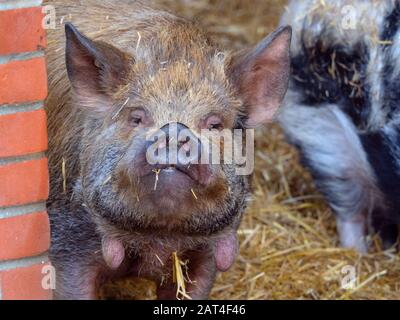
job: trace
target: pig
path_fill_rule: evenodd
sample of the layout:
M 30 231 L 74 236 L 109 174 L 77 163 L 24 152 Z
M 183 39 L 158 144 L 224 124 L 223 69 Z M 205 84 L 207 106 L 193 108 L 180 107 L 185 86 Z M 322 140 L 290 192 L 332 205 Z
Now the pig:
M 400 61 L 399 57 L 400 39 L 400 1 L 361 1 L 345 0 L 333 1 L 305 0 L 291 1 L 280 23 L 291 22 L 294 29 L 291 48 L 292 70 L 288 92 L 279 116 L 279 121 L 289 141 L 298 148 L 304 165 L 310 170 L 316 185 L 326 199 L 335 214 L 341 245 L 347 248 L 353 248 L 362 253 L 368 252 L 370 235 L 378 234 L 382 240 L 383 248 L 391 248 L 398 240 L 400 216 L 400 148 L 400 111 L 399 107 Z
M 237 175 L 233 164 L 194 163 L 165 166 L 149 163 L 146 151 L 149 147 L 147 134 L 172 127 L 178 131 L 184 128 L 197 137 L 202 129 L 218 133 L 222 130 L 251 129 L 272 121 L 284 97 L 289 82 L 291 27 L 280 27 L 254 47 L 237 52 L 224 51 L 196 24 L 167 12 L 152 8 L 137 1 L 51 1 L 63 25 L 48 31 L 48 46 L 46 54 L 49 74 L 49 93 L 46 102 L 49 139 L 50 195 L 47 204 L 51 225 L 51 240 L 50 259 L 56 270 L 55 299 L 97 299 L 97 289 L 106 281 L 123 277 L 144 277 L 156 282 L 158 299 L 176 299 L 176 288 L 172 275 L 172 256 L 175 252 L 181 261 L 187 261 L 188 278 L 187 293 L 193 299 L 208 298 L 217 271 L 227 271 L 234 262 L 238 249 L 237 230 L 251 192 L 251 175 Z

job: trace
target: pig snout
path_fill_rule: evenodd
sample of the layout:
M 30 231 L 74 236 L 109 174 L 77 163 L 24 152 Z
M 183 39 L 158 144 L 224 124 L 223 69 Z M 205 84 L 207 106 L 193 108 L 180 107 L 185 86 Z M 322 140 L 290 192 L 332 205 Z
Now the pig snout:
M 235 233 L 231 233 L 217 240 L 215 246 L 215 258 L 217 269 L 222 272 L 227 271 L 233 264 L 238 253 L 238 242 L 237 237 Z
M 117 240 L 118 239 L 107 238 L 103 238 L 102 245 L 102 254 L 107 266 L 111 269 L 114 270 L 118 269 L 122 263 L 125 257 L 125 249 L 121 241 Z
M 152 138 L 148 139 L 144 146 L 145 158 L 145 162 L 142 166 L 140 176 L 157 174 L 167 182 L 183 183 L 183 180 L 189 178 L 196 184 L 204 186 L 209 185 L 212 181 L 213 176 L 211 167 L 209 163 L 209 159 L 206 159 L 205 152 L 202 146 L 201 140 L 186 126 L 180 123 L 170 123 L 165 125 L 159 130 L 155 139 Z

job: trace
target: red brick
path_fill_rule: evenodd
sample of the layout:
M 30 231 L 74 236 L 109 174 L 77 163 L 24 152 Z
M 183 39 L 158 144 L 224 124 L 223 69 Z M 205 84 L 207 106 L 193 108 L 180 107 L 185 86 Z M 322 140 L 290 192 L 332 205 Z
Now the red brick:
M 0 272 L 0 279 L 2 294 L 2 298 L 5 300 L 49 300 L 52 296 L 51 290 L 42 289 L 42 278 L 47 275 L 42 273 L 42 268 L 49 264 L 37 264 L 28 267 L 24 267 L 3 271 Z
M 36 202 L 47 199 L 49 190 L 48 177 L 48 163 L 46 158 L 27 161 L 0 166 L 0 206 L 10 206 Z
M 44 100 L 47 94 L 47 75 L 44 57 L 21 61 L 13 61 L 4 64 L 0 64 L 0 104 L 8 104 L 28 102 Z
M 45 31 L 42 27 L 42 20 L 44 16 L 41 7 L 33 7 L 35 8 L 18 9 L 12 10 L 0 11 L 0 33 L 1 37 L 0 48 L 0 55 L 6 55 L 14 53 L 29 52 L 39 50 L 46 46 Z
M 46 118 L 44 110 L 35 110 L 37 111 L 23 112 L 0 116 L 0 137 L 2 137 L 0 144 L 0 157 L 7 157 L 16 156 L 43 151 L 47 150 L 47 141 Z
M 0 220 L 0 260 L 15 259 L 38 255 L 48 250 L 50 242 L 50 234 L 48 217 L 46 212 L 38 212 L 30 214 L 1 219 Z

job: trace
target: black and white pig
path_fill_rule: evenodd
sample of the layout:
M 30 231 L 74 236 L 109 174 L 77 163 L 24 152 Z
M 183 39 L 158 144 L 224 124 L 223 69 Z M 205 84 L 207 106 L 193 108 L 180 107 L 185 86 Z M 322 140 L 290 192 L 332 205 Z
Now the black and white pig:
M 326 198 L 337 217 L 337 225 L 342 245 L 366 252 L 368 248 L 367 235 L 376 232 L 381 236 L 385 248 L 391 247 L 398 240 L 398 225 L 400 218 L 400 67 L 400 2 L 388 0 L 337 0 L 333 1 L 306 0 L 290 2 L 286 12 L 282 18 L 282 24 L 291 23 L 294 29 L 291 52 L 292 72 L 289 91 L 279 119 L 290 142 L 298 147 L 305 165 L 310 169 L 318 188 Z

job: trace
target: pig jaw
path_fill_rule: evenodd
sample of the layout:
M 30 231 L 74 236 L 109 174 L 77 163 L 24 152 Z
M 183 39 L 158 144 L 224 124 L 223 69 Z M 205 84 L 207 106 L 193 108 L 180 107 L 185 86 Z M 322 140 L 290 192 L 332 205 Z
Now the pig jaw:
M 223 177 L 223 173 L 215 172 L 212 175 L 208 173 L 201 176 L 207 181 L 204 184 L 178 169 L 162 168 L 159 167 L 141 176 L 137 176 L 125 171 L 119 173 L 118 181 L 116 182 L 119 194 L 126 199 L 126 208 L 134 208 L 150 219 L 155 219 L 152 223 L 153 228 L 164 223 L 166 227 L 177 226 L 190 216 L 198 212 L 202 215 L 206 211 L 204 207 L 210 208 L 215 207 L 214 211 L 224 211 L 218 208 L 227 201 L 228 193 L 228 188 Z M 210 169 L 204 168 L 204 171 L 210 171 Z M 196 170 L 193 174 L 198 174 Z
M 234 222 L 240 218 L 246 206 L 246 202 L 249 192 L 249 178 L 232 176 L 228 185 L 222 178 L 217 178 L 215 182 L 206 188 L 184 188 L 178 185 L 162 194 L 161 190 L 157 192 L 152 189 L 145 192 L 138 188 L 131 186 L 128 178 L 126 183 L 120 179 L 111 179 L 107 184 L 103 184 L 101 168 L 93 166 L 96 170 L 89 176 L 100 177 L 96 180 L 86 181 L 82 178 L 82 182 L 75 185 L 74 194 L 82 198 L 89 212 L 93 217 L 97 225 L 102 226 L 109 224 L 121 231 L 126 231 L 130 233 L 141 232 L 146 233 L 163 232 L 173 234 L 202 236 L 216 234 L 233 225 Z M 122 181 L 122 185 L 118 184 Z

